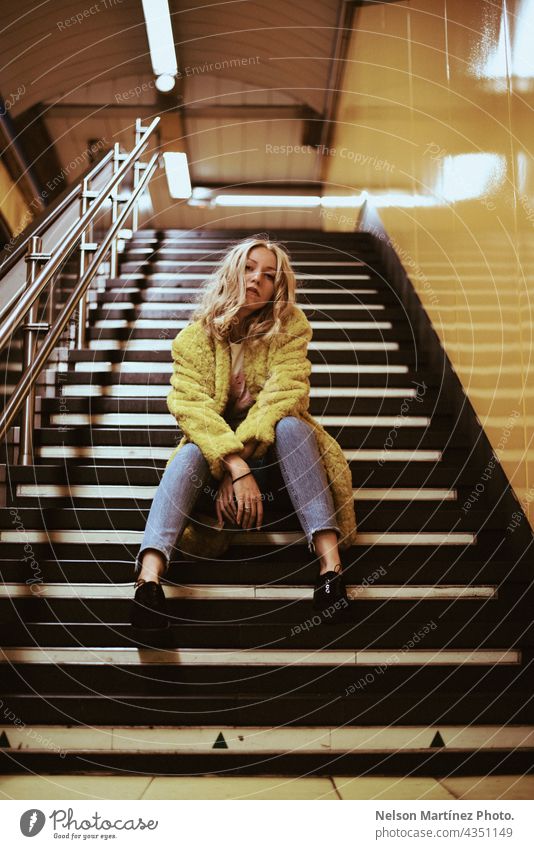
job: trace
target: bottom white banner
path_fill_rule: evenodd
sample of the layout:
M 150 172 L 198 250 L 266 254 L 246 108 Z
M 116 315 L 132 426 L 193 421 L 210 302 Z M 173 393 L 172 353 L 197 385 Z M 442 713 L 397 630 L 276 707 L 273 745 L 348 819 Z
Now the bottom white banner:
M 532 847 L 534 842 L 532 834 L 533 802 L 521 800 L 485 801 L 346 801 L 334 809 L 325 806 L 329 801 L 240 800 L 175 800 L 56 801 L 3 801 L 0 808 L 2 816 L 2 844 L 9 848 L 29 845 L 28 841 L 35 838 L 35 847 L 57 846 L 64 842 L 120 846 L 156 846 L 160 848 L 191 843 L 194 847 L 263 848 L 302 846 L 310 849 L 331 844 L 360 849 L 368 847 L 457 847 L 483 845 L 482 841 L 504 847 Z

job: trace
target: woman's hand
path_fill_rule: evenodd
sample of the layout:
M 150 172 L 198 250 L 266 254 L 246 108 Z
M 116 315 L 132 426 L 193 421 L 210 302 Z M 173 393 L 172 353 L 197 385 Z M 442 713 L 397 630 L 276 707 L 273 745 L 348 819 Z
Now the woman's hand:
M 245 529 L 249 529 L 255 525 L 260 529 L 263 518 L 263 508 L 261 492 L 252 474 L 248 474 L 233 484 L 231 473 L 227 472 L 220 482 L 216 499 L 216 509 L 218 521 L 221 527 L 226 519 L 236 525 L 240 525 Z M 244 510 L 245 506 L 250 507 L 250 510 Z
M 236 518 L 237 524 L 242 526 L 245 529 L 249 529 L 255 526 L 260 529 L 263 519 L 263 505 L 261 492 L 252 474 L 248 474 L 235 482 L 233 486 L 237 502 L 237 514 Z M 246 510 L 245 507 L 250 507 L 250 510 Z
M 234 501 L 234 491 L 232 481 L 232 476 L 230 472 L 226 472 L 223 477 L 219 485 L 216 500 L 216 509 L 219 525 L 222 527 L 225 517 L 229 521 L 235 524 L 237 516 L 237 510 Z

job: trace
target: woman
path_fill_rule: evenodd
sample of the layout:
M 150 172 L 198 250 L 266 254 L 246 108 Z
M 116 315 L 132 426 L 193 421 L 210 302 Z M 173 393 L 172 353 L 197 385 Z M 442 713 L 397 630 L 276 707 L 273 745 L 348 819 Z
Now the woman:
M 153 501 L 135 567 L 136 589 L 131 622 L 137 628 L 160 628 L 169 625 L 160 579 L 165 572 L 174 546 L 179 539 L 181 550 L 198 556 L 217 557 L 229 547 L 232 531 L 260 529 L 263 521 L 263 500 L 258 481 L 264 485 L 269 464 L 276 462 L 312 552 L 318 556 L 319 572 L 314 593 L 314 606 L 332 621 L 347 603 L 338 549 L 352 546 L 356 534 L 351 474 L 339 444 L 308 414 L 311 365 L 306 351 L 313 332 L 304 313 L 295 303 L 295 277 L 287 254 L 280 244 L 252 236 L 231 248 L 208 281 L 192 322 L 175 337 L 172 347 L 174 366 L 167 402 L 184 435 L 169 459 Z M 207 521 L 200 526 L 190 518 L 201 487 L 215 494 L 217 522 L 215 528 Z

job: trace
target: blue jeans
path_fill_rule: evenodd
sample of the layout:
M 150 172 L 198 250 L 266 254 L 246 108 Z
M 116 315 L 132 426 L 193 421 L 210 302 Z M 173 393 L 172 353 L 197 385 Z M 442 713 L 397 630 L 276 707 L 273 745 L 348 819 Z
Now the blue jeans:
M 247 461 L 261 492 L 265 493 L 269 485 L 269 467 L 278 464 L 286 489 L 307 539 L 309 550 L 315 552 L 313 534 L 320 530 L 333 529 L 340 535 L 332 498 L 312 427 L 306 422 L 296 417 L 286 416 L 276 424 L 274 443 L 261 459 Z M 148 518 L 140 549 L 135 562 L 135 575 L 139 575 L 141 555 L 146 549 L 156 549 L 165 556 L 167 568 L 175 544 L 182 534 L 202 489 L 212 495 L 212 510 L 219 483 L 211 474 L 207 462 L 196 443 L 185 443 L 165 470 L 155 494 Z

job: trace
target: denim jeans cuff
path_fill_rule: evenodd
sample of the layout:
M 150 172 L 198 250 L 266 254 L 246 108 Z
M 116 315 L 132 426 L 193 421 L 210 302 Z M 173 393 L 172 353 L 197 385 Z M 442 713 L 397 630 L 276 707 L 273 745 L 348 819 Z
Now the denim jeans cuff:
M 141 563 L 141 555 L 147 550 L 151 549 L 156 550 L 161 553 L 164 557 L 166 562 L 165 569 L 163 574 L 167 573 L 169 566 L 169 554 L 165 551 L 153 545 L 148 545 L 140 549 L 135 560 L 134 567 L 134 577 L 138 576 L 142 568 Z

